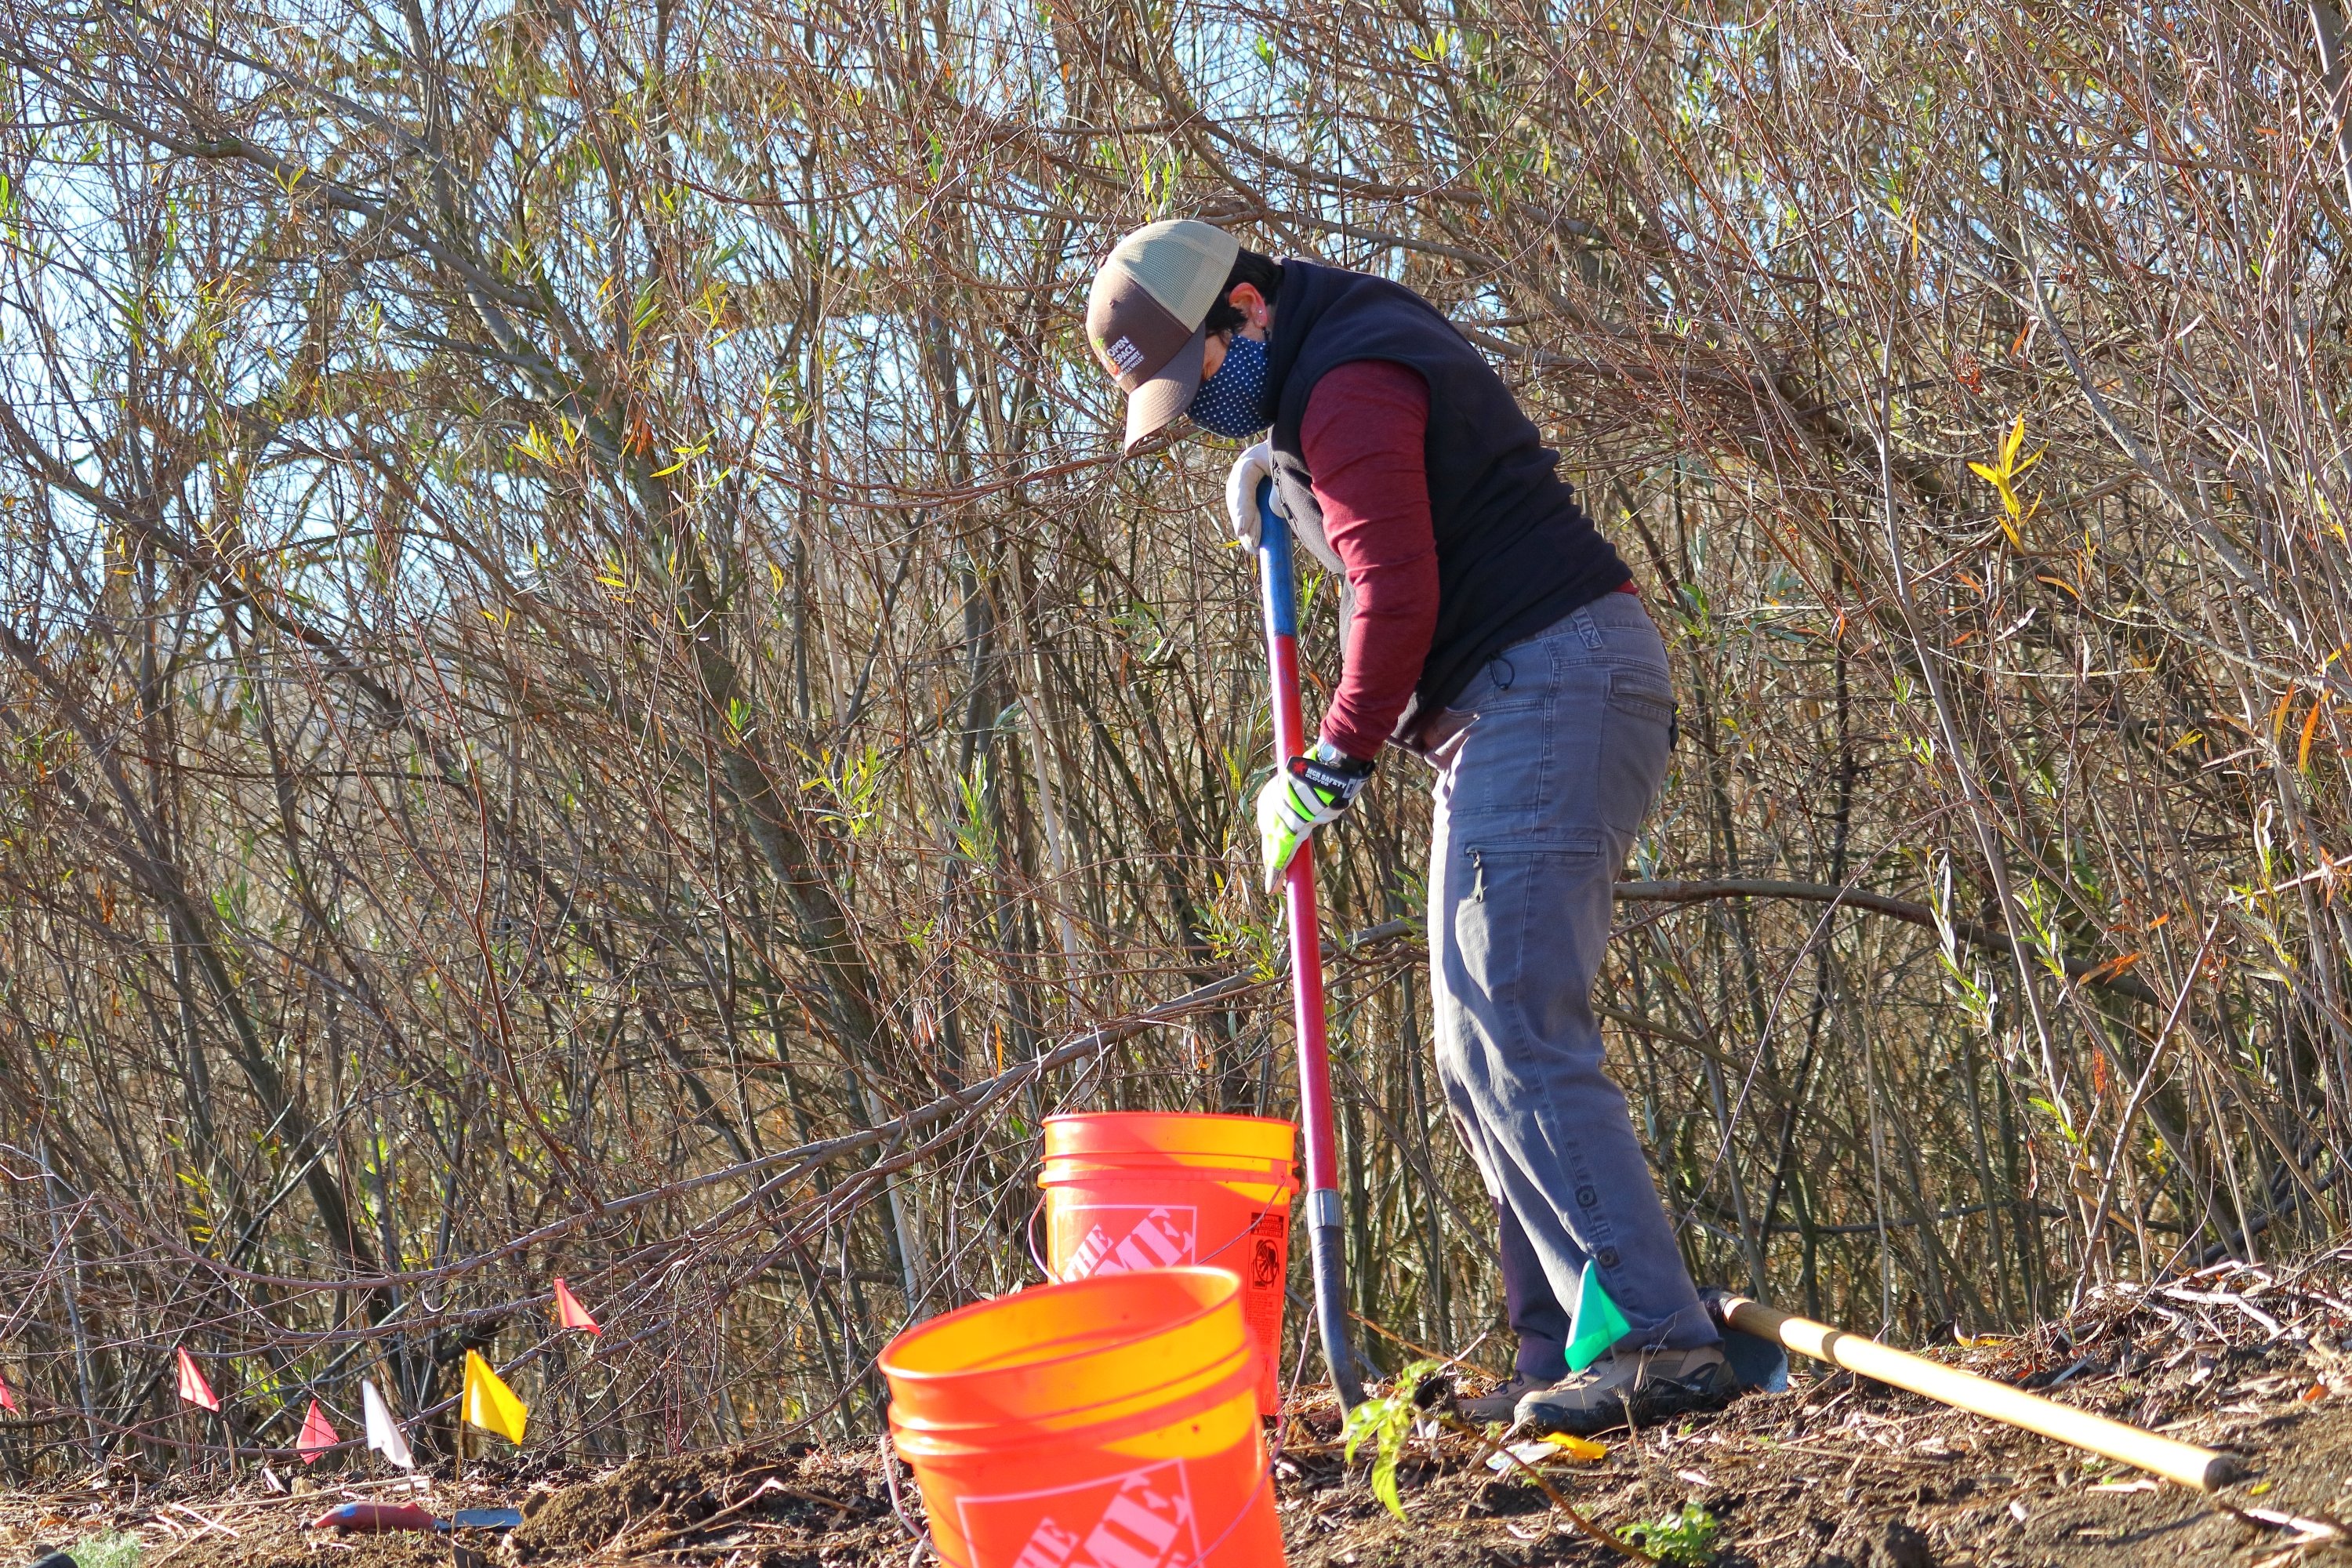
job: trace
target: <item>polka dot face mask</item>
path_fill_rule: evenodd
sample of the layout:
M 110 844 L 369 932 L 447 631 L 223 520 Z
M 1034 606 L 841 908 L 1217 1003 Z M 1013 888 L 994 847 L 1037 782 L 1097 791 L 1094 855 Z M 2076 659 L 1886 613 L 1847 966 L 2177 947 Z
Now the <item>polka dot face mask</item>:
M 1265 408 L 1270 364 L 1267 343 L 1234 334 L 1216 374 L 1201 384 L 1186 410 L 1193 423 L 1215 434 L 1239 439 L 1267 426 L 1271 419 Z

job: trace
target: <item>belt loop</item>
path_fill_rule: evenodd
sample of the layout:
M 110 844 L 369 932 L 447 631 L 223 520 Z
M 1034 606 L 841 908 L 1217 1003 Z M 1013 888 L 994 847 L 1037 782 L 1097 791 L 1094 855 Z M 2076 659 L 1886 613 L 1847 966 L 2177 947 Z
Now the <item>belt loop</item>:
M 1570 617 L 1588 652 L 1599 652 L 1604 647 L 1604 637 L 1596 619 L 1589 606 L 1578 609 Z

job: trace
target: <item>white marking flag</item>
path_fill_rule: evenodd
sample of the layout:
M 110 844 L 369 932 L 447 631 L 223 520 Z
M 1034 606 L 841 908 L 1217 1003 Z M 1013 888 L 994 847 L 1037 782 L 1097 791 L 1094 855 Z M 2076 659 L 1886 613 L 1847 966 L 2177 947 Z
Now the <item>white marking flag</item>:
M 415 1462 L 385 1400 L 373 1382 L 363 1381 L 362 1391 L 367 1445 L 380 1453 L 387 1461 L 404 1469 L 414 1469 Z

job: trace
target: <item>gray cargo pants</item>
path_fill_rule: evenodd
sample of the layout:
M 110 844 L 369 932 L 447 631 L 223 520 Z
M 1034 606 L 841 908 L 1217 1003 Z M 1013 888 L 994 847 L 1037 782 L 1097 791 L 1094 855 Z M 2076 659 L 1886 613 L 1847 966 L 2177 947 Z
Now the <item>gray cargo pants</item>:
M 1666 772 L 1675 708 L 1663 640 L 1636 596 L 1612 592 L 1493 658 L 1428 731 L 1429 757 L 1437 767 L 1429 880 L 1429 929 L 1438 1069 L 1450 1109 L 1500 1215 L 1504 1282 L 1520 1373 L 1548 1382 L 1561 1378 L 1571 1312 L 1588 1258 L 1633 1328 L 1623 1345 L 1682 1349 L 1720 1338 L 1697 1299 L 1619 1089 L 1603 1072 L 1603 1043 L 1590 998 L 1612 927 L 1612 884 Z

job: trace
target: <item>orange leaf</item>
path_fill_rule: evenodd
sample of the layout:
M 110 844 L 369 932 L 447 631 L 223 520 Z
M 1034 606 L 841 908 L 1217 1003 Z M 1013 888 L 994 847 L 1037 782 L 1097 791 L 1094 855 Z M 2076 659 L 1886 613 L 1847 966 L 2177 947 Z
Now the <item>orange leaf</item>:
M 2134 952 L 2105 961 L 2082 974 L 2080 983 L 2084 984 L 2097 984 L 2112 979 L 2137 964 L 2145 955 L 2139 952 Z
M 2309 752 L 2316 727 L 2328 704 L 2323 697 L 2315 701 L 2302 728 L 2298 753 L 2297 771 L 2307 771 Z
M 2273 731 L 2274 741 L 2283 731 L 2284 723 L 2297 689 L 2290 684 L 2274 709 L 2273 718 Z

